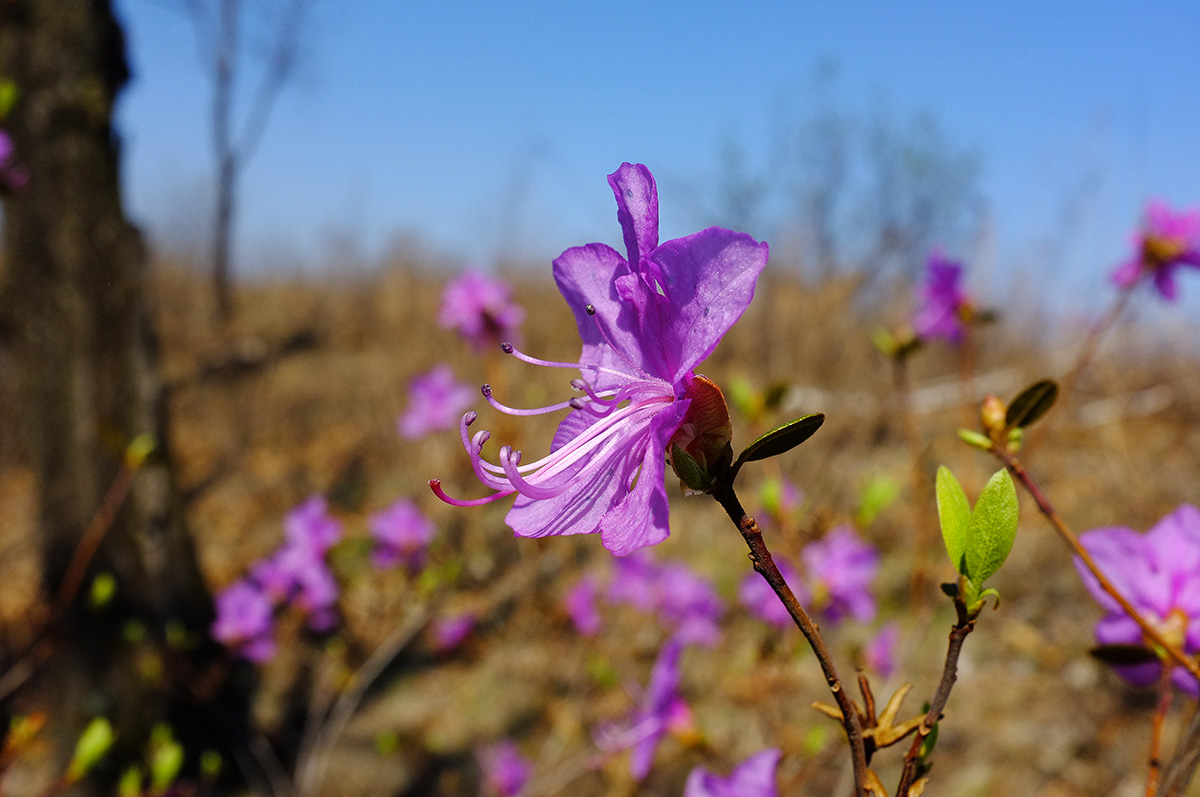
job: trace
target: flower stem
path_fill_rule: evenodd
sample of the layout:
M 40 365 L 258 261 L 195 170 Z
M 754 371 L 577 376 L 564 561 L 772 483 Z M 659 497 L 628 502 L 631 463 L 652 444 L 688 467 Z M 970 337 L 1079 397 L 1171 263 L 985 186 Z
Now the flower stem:
M 916 777 L 916 769 L 921 747 L 941 718 L 943 710 L 957 678 L 957 664 L 964 641 L 974 628 L 975 622 L 974 618 L 968 614 L 966 607 L 961 598 L 956 598 L 955 603 L 958 618 L 950 633 L 947 653 L 942 676 L 927 713 L 916 733 L 904 759 L 901 779 L 896 791 L 896 797 L 906 797 Z
M 1165 665 L 1162 670 L 1159 686 L 1160 694 L 1152 722 L 1152 730 L 1150 746 L 1147 784 L 1145 793 L 1146 797 L 1154 797 L 1159 781 L 1161 770 L 1161 763 L 1160 752 L 1163 727 L 1170 705 L 1172 696 L 1171 683 L 1171 667 Z
M 858 713 L 837 674 L 835 666 L 817 626 L 802 607 L 775 564 L 754 518 L 745 512 L 730 483 L 719 483 L 712 493 L 741 533 L 749 548 L 754 569 L 765 579 L 779 598 L 817 656 L 828 686 L 842 714 L 842 722 L 851 751 L 856 797 L 866 797 L 867 768 L 864 743 Z
M 1200 682 L 1200 665 L 1177 646 L 1166 640 L 1160 631 L 1140 614 L 1099 568 L 1090 554 L 1081 544 L 1077 537 L 1065 523 L 1045 494 L 1015 456 L 1001 447 L 993 445 L 991 451 L 1004 464 L 1011 475 L 1018 480 L 1036 502 L 1040 511 L 1049 521 L 1060 537 L 1091 573 L 1105 592 L 1110 595 L 1139 627 L 1148 641 L 1165 652 L 1172 662 L 1182 667 Z
M 1187 789 L 1200 761 L 1200 706 L 1194 710 L 1192 717 L 1177 744 L 1175 752 L 1163 772 L 1158 786 L 1157 797 L 1178 797 Z

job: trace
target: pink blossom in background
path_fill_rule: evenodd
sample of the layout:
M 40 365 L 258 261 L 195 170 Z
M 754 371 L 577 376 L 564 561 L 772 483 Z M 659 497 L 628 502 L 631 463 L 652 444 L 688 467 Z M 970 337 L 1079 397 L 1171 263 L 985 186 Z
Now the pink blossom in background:
M 470 412 L 460 421 L 461 437 L 477 477 L 493 494 L 473 501 L 447 497 L 437 479 L 429 484 L 441 499 L 458 506 L 476 506 L 516 494 L 506 521 L 518 536 L 536 537 L 599 532 L 604 546 L 619 557 L 667 538 L 669 531 L 667 494 L 664 480 L 667 454 L 677 433 L 684 448 L 709 434 L 708 424 L 688 411 L 694 403 L 705 419 L 712 408 L 703 382 L 692 370 L 708 356 L 750 303 L 757 279 L 767 260 L 767 247 L 742 234 L 714 227 L 692 235 L 658 244 L 658 190 L 647 167 L 625 163 L 609 178 L 626 247 L 626 258 L 603 243 L 569 249 L 554 261 L 554 277 L 574 315 L 583 346 L 579 363 L 554 363 L 530 357 L 509 345 L 504 350 L 526 362 L 542 366 L 578 370 L 582 376 L 571 384 L 582 395 L 545 407 L 521 411 L 499 403 L 485 390 L 489 403 L 503 413 L 525 415 L 571 410 L 558 427 L 547 457 L 523 464 L 521 452 L 501 446 L 497 464 L 483 459 L 482 450 L 491 433 L 468 431 L 478 416 Z
M 372 564 L 378 568 L 388 568 L 403 564 L 414 571 L 423 567 L 425 553 L 435 533 L 434 525 L 409 498 L 401 498 L 387 508 L 370 516 L 367 523 L 375 543 L 375 547 L 372 553 Z
M 749 612 L 763 621 L 780 628 L 790 626 L 794 622 L 781 600 L 764 578 L 758 572 L 752 571 L 744 576 L 739 587 L 739 600 Z M 777 558 L 775 561 L 785 581 L 792 590 L 801 605 L 807 606 L 810 598 L 802 579 L 795 569 L 784 560 Z
M 474 614 L 469 612 L 464 612 L 440 617 L 434 621 L 432 629 L 434 649 L 440 652 L 448 652 L 459 646 L 470 634 L 474 630 L 477 620 Z
M 329 513 L 327 500 L 321 495 L 313 495 L 286 515 L 284 521 L 285 540 L 290 544 L 311 550 L 315 555 L 324 556 L 333 545 L 340 541 L 343 533 L 341 523 Z
M 701 767 L 694 768 L 686 781 L 683 797 L 778 797 L 775 774 L 781 754 L 778 749 L 770 748 L 748 758 L 736 767 L 727 778 L 723 778 Z
M 270 600 L 257 585 L 245 580 L 238 580 L 216 595 L 216 616 L 211 631 L 213 638 L 251 661 L 262 663 L 274 655 L 276 645 L 273 638 L 273 607 Z
M 972 304 L 962 285 L 963 264 L 944 257 L 941 252 L 935 250 L 928 258 L 926 280 L 918 289 L 918 309 L 912 320 L 913 328 L 922 339 L 942 339 L 952 343 L 960 343 L 966 333 L 965 320 L 970 316 Z
M 644 780 L 651 768 L 656 750 L 663 737 L 669 732 L 687 732 L 694 724 L 690 710 L 678 692 L 681 677 L 680 660 L 684 643 L 674 638 L 663 646 L 652 671 L 650 681 L 638 709 L 634 711 L 626 722 L 606 726 L 597 732 L 596 744 L 605 752 L 612 753 L 627 749 L 631 750 L 631 773 L 637 781 Z
M 480 352 L 495 347 L 503 342 L 513 340 L 525 316 L 525 311 L 512 300 L 511 287 L 501 280 L 471 269 L 447 284 L 443 292 L 439 321 L 443 328 L 456 330 Z
M 850 526 L 842 526 L 831 529 L 823 539 L 805 546 L 801 553 L 809 578 L 809 587 L 812 592 L 814 604 L 825 618 L 831 623 L 839 621 L 848 615 L 861 622 L 868 622 L 875 617 L 876 605 L 870 589 L 879 565 L 879 556 L 875 548 L 860 538 Z
M 1200 208 L 1174 212 L 1163 200 L 1152 200 L 1147 204 L 1142 228 L 1134 235 L 1133 242 L 1136 253 L 1114 270 L 1111 279 L 1120 287 L 1131 288 L 1145 275 L 1153 278 L 1156 289 L 1165 300 L 1172 301 L 1177 298 L 1176 272 L 1180 266 L 1200 267 Z
M 655 614 L 666 627 L 680 640 L 689 644 L 715 645 L 720 638 L 719 622 L 725 611 L 724 604 L 710 582 L 681 562 L 657 563 L 648 552 L 640 552 L 618 559 L 608 593 L 611 603 L 629 605 L 641 611 Z
M 405 440 L 417 440 L 432 432 L 455 428 L 462 412 L 469 407 L 478 395 L 477 389 L 457 381 L 451 368 L 445 364 L 439 364 L 426 373 L 412 379 L 409 386 L 409 400 L 407 408 L 398 420 L 398 432 Z
M 1193 656 L 1200 653 L 1200 508 L 1185 503 L 1142 534 L 1123 526 L 1093 530 L 1080 535 L 1080 542 L 1093 558 L 1097 566 L 1143 617 L 1153 624 L 1169 639 L 1176 640 L 1185 653 Z M 1102 588 L 1083 563 L 1076 559 L 1076 568 L 1089 592 L 1107 613 L 1096 624 L 1094 635 L 1098 644 L 1147 646 L 1140 628 Z M 1113 667 L 1114 671 L 1136 686 L 1152 686 L 1161 677 L 1161 663 L 1149 662 L 1144 664 Z M 1200 684 L 1183 668 L 1175 667 L 1172 676 L 1175 686 L 1194 697 L 1200 696 Z
M 568 592 L 564 599 L 563 604 L 577 631 L 584 636 L 593 636 L 599 632 L 602 622 L 596 603 L 599 586 L 595 578 L 590 575 L 584 575 Z
M 15 163 L 13 142 L 11 138 L 4 130 L 0 128 L 0 191 L 18 191 L 27 184 L 28 178 L 26 171 Z
M 889 622 L 884 625 L 869 642 L 863 651 L 865 667 L 877 673 L 886 680 L 896 670 L 896 649 L 900 639 L 900 628 L 897 622 Z
M 479 755 L 479 760 L 482 777 L 483 794 L 487 797 L 519 797 L 532 775 L 533 768 L 529 761 L 522 756 L 516 744 L 510 741 L 504 741 L 485 748 Z

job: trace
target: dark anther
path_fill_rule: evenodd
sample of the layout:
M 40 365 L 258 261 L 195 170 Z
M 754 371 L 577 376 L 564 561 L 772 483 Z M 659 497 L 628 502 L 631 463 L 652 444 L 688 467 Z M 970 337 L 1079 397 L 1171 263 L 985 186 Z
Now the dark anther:
M 503 342 L 500 346 L 501 350 L 506 354 L 510 354 L 513 352 L 514 348 L 512 344 L 508 342 Z
M 486 383 L 481 386 L 481 391 L 482 395 L 486 398 L 490 398 L 492 394 L 492 386 L 488 383 Z
M 586 313 L 590 316 L 594 316 L 596 312 L 594 305 L 590 304 L 586 304 L 585 309 Z
M 470 426 L 476 421 L 478 416 L 475 411 L 468 411 L 464 416 L 463 420 L 466 426 Z
M 583 409 L 584 403 L 578 396 L 574 398 L 570 399 L 568 403 L 571 408 L 579 410 Z

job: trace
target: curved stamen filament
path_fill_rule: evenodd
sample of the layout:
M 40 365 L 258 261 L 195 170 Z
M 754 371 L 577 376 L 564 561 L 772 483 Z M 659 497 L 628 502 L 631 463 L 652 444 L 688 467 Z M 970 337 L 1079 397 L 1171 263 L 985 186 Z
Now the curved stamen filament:
M 526 354 L 518 350 L 510 344 L 505 344 L 504 351 L 522 361 L 533 365 L 582 371 L 587 370 L 612 375 L 625 379 L 629 379 L 629 374 L 598 365 L 579 362 L 575 363 L 558 362 L 539 359 Z
M 444 502 L 455 506 L 466 507 L 482 506 L 513 494 L 515 490 L 511 489 L 494 493 L 483 498 L 470 500 L 455 499 L 446 494 L 441 485 L 441 480 L 437 479 L 433 479 L 428 482 L 430 487 L 437 497 Z
M 544 407 L 528 409 L 522 409 L 510 407 L 501 403 L 493 397 L 490 387 L 485 385 L 488 389 L 483 392 L 486 401 L 494 408 L 504 413 L 517 416 L 530 416 L 546 414 L 569 408 L 572 406 L 569 400 Z

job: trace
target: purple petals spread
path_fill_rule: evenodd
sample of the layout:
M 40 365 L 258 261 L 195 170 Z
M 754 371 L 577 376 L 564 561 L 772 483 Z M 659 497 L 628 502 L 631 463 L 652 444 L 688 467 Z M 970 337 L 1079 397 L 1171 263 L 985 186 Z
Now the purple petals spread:
M 425 551 L 432 539 L 435 531 L 433 523 L 427 519 L 410 499 L 400 499 L 386 509 L 371 516 L 368 520 L 368 527 L 376 543 L 371 562 L 378 568 L 387 568 L 402 564 L 414 571 L 419 570 L 424 564 Z
M 1118 527 L 1094 530 L 1080 535 L 1080 542 L 1092 556 L 1100 569 L 1141 615 L 1190 655 L 1200 654 L 1200 509 L 1185 503 L 1144 534 Z M 1077 559 L 1076 566 L 1089 592 L 1107 612 L 1094 629 L 1098 644 L 1147 645 L 1139 627 L 1100 586 L 1088 570 Z M 1161 665 L 1153 663 L 1131 666 L 1115 666 L 1114 670 L 1135 685 L 1150 686 L 1160 678 Z M 1194 697 L 1200 696 L 1200 684 L 1182 668 L 1175 668 L 1172 677 L 1175 685 Z
M 551 363 L 528 356 L 505 344 L 505 351 L 531 364 L 579 370 L 581 377 L 571 383 L 581 394 L 565 403 L 533 411 L 513 410 L 495 401 L 494 407 L 511 415 L 573 407 L 561 424 L 546 458 L 523 463 L 522 453 L 502 446 L 496 463 L 484 460 L 481 453 L 490 433 L 469 431 L 477 416 L 469 412 L 460 423 L 462 441 L 480 481 L 494 493 L 485 499 L 462 501 L 447 497 L 436 480 L 430 484 L 440 498 L 465 507 L 517 494 L 506 521 L 517 535 L 530 537 L 600 532 L 605 548 L 620 556 L 665 539 L 669 531 L 664 473 L 668 443 L 688 418 L 690 400 L 684 397 L 696 366 L 706 357 L 747 307 L 767 257 L 767 247 L 742 234 L 715 228 L 659 245 L 657 192 L 647 167 L 625 163 L 608 179 L 616 198 L 628 259 L 602 243 L 569 249 L 553 262 L 556 283 L 574 313 L 583 346 L 579 363 Z
M 443 328 L 456 330 L 479 351 L 487 350 L 513 338 L 524 319 L 525 311 L 511 299 L 511 287 L 503 281 L 486 275 L 477 270 L 469 270 L 445 286 L 438 321 Z
M 966 328 L 965 323 L 972 315 L 972 303 L 961 285 L 963 268 L 961 263 L 949 259 L 936 249 L 928 258 L 926 282 L 918 289 L 919 308 L 913 319 L 913 328 L 922 339 L 942 339 L 952 343 L 960 343 L 964 336 Z
M 510 741 L 504 741 L 485 748 L 479 755 L 480 768 L 482 772 L 483 794 L 487 797 L 519 797 L 532 775 L 533 767 L 521 754 L 516 744 Z
M 1179 291 L 1174 275 L 1180 266 L 1200 267 L 1200 208 L 1175 212 L 1162 200 L 1153 200 L 1147 204 L 1142 229 L 1132 238 L 1136 254 L 1118 266 L 1111 276 L 1114 283 L 1123 288 L 1130 289 L 1144 277 L 1152 277 L 1157 290 L 1165 300 L 1174 301 Z

